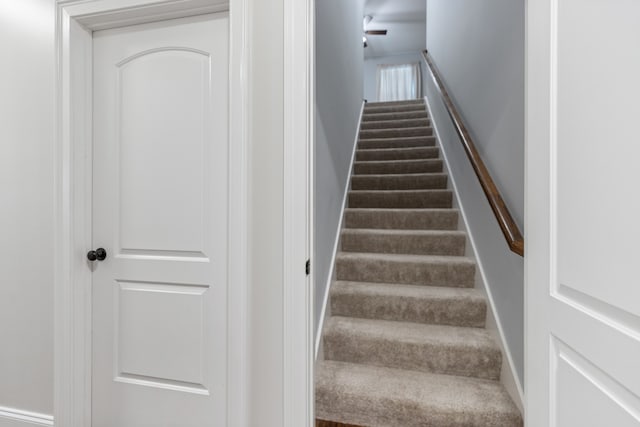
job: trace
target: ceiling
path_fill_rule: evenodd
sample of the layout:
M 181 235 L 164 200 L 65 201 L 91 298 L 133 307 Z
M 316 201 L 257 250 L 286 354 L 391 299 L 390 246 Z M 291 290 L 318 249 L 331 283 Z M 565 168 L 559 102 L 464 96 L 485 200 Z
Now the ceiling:
M 368 47 L 364 49 L 365 58 L 369 58 L 422 50 L 426 49 L 426 0 L 365 0 L 364 15 L 369 15 L 373 18 L 365 28 L 369 30 L 388 29 L 387 36 L 379 36 L 371 35 L 367 36 Z

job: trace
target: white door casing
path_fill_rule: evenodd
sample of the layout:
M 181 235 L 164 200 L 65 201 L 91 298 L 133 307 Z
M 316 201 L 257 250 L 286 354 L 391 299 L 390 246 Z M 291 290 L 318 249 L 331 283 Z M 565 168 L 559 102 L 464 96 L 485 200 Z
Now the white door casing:
M 640 112 L 637 96 L 640 91 L 640 60 L 637 43 L 640 38 L 640 3 L 632 0 L 545 0 L 527 2 L 527 15 L 526 232 L 526 323 L 525 375 L 526 421 L 527 427 L 623 427 L 640 425 L 640 282 L 637 269 L 640 208 L 637 188 L 640 178 L 637 160 L 640 155 L 636 125 Z
M 223 12 L 93 32 L 93 248 L 105 247 L 108 259 L 93 262 L 93 340 L 92 426 L 187 426 L 226 425 L 228 192 L 228 13 Z

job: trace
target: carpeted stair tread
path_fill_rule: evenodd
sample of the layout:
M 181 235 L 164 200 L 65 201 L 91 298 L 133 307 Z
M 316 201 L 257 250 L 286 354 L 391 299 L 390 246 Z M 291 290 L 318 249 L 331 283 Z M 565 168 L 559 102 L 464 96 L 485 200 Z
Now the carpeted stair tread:
M 434 173 L 443 171 L 443 163 L 441 159 L 410 159 L 406 160 L 393 160 L 371 161 L 358 161 L 354 162 L 353 170 L 354 175 L 369 174 L 399 174 L 422 173 Z
M 394 208 L 345 208 L 344 224 L 345 228 L 365 228 L 388 229 L 420 229 L 453 230 L 457 229 L 459 213 L 457 209 L 428 208 L 424 209 Z
M 418 111 L 395 112 L 383 113 L 367 113 L 366 110 L 363 114 L 362 121 L 365 122 L 381 120 L 383 121 L 390 120 L 404 119 L 423 118 L 428 118 L 429 116 L 427 112 L 423 109 Z
M 428 255 L 400 254 L 387 254 L 352 252 L 339 252 L 336 257 L 336 280 L 386 283 L 393 283 L 432 286 L 473 287 L 475 276 L 475 261 L 471 258 L 456 256 Z
M 452 194 L 451 190 L 439 189 L 431 189 L 429 190 L 354 190 L 349 192 L 348 197 L 348 206 L 351 208 L 450 208 L 452 205 Z
M 433 135 L 433 128 L 429 126 L 420 126 L 416 127 L 401 128 L 379 129 L 360 129 L 359 138 L 364 139 L 387 138 L 395 138 L 415 136 L 429 136 Z
M 356 149 L 356 161 L 369 161 L 392 160 L 428 159 L 439 157 L 439 149 L 436 147 L 413 147 L 401 148 L 393 147 L 395 148 L 371 149 Z
M 425 110 L 425 104 L 416 103 L 417 104 L 380 105 L 365 106 L 364 110 L 365 114 L 374 114 L 396 112 L 423 111 Z
M 370 427 L 522 427 L 522 420 L 518 410 L 500 383 L 490 380 L 428 373 L 332 361 L 320 361 L 316 368 L 316 417 L 325 420 Z
M 501 353 L 493 338 L 486 329 L 369 319 L 332 316 L 325 327 L 324 340 L 324 350 L 325 360 L 332 360 L 369 365 L 496 380 L 500 379 Z
M 395 129 L 408 128 L 423 127 L 430 126 L 430 120 L 427 118 L 413 118 L 411 119 L 380 120 L 374 121 L 363 121 L 361 125 L 361 130 L 382 129 Z
M 351 189 L 355 191 L 360 190 L 415 190 L 438 189 L 447 189 L 447 175 L 442 173 L 418 173 L 416 174 L 380 174 L 358 175 L 353 175 L 351 182 Z
M 422 230 L 390 230 L 368 229 L 351 229 L 343 229 L 341 236 L 341 250 L 347 252 L 361 252 L 403 254 L 439 255 L 463 256 L 465 251 L 466 234 L 462 231 Z
M 431 147 L 435 146 L 435 137 L 431 136 L 409 136 L 411 137 L 388 138 L 359 138 L 358 149 L 394 148 L 423 147 Z
M 475 289 L 428 286 L 403 285 L 399 284 L 343 281 L 337 281 L 332 284 L 330 292 L 331 313 L 335 316 L 346 316 L 360 318 L 471 327 L 481 328 L 485 327 L 486 309 L 486 301 L 483 295 Z

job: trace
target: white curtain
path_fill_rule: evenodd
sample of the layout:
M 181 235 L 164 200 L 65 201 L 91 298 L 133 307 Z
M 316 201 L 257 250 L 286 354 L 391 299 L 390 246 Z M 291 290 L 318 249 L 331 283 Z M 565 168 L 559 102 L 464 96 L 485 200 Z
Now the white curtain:
M 378 65 L 377 72 L 377 100 L 381 102 L 384 101 L 396 101 L 410 99 L 415 99 L 421 97 L 421 83 L 420 66 L 417 62 L 412 64 L 402 64 Z

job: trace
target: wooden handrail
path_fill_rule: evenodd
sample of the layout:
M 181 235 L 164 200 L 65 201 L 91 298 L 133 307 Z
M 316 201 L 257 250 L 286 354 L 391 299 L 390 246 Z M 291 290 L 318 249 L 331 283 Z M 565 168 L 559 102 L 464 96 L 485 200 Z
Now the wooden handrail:
M 425 49 L 422 53 L 430 72 L 434 82 L 440 93 L 449 115 L 460 138 L 463 146 L 496 218 L 511 251 L 521 256 L 524 256 L 524 241 L 520 231 L 509 211 L 486 166 L 480 156 L 473 141 L 444 85 L 439 73 L 429 53 Z

